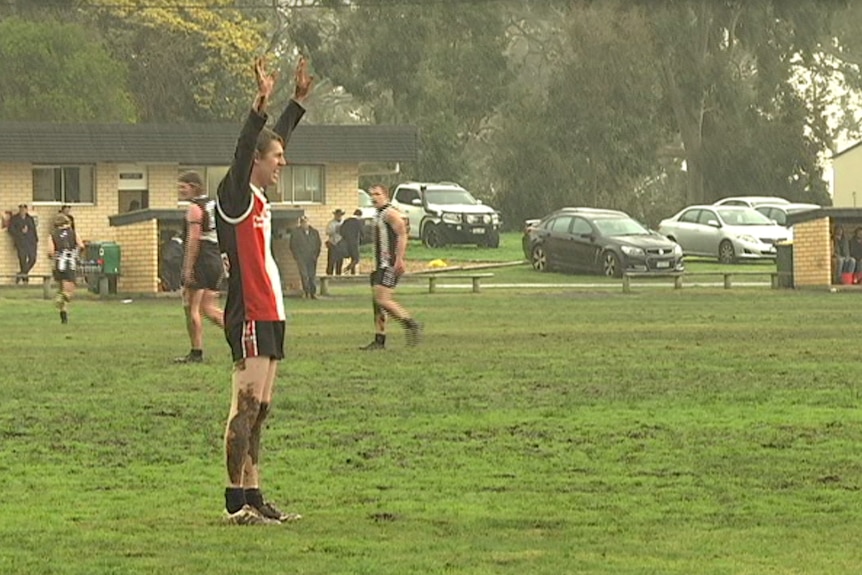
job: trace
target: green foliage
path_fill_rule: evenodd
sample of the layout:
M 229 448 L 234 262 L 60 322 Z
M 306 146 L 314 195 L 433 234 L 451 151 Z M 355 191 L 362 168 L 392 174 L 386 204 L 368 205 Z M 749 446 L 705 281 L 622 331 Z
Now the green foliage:
M 261 25 L 233 8 L 234 0 L 213 0 L 199 5 L 169 0 L 149 0 L 143 8 L 134 0 L 103 2 L 99 0 L 83 0 L 93 5 L 86 17 L 102 32 L 115 57 L 126 61 L 134 81 L 130 84 L 143 122 L 234 120 L 249 108 L 255 87 L 251 71 L 254 58 L 264 52 L 264 40 Z
M 845 9 L 845 2 L 775 2 L 717 3 L 704 0 L 673 2 L 583 2 L 551 10 L 557 18 L 549 22 L 547 12 L 526 12 L 515 28 L 514 52 L 525 62 L 555 71 L 551 74 L 536 73 L 525 63 L 512 87 L 510 103 L 497 118 L 491 165 L 500 204 L 509 222 L 542 215 L 564 205 L 616 207 L 655 222 L 689 203 L 710 202 L 725 195 L 776 194 L 800 201 L 830 204 L 822 172 L 822 160 L 839 130 L 852 124 L 852 112 L 845 121 L 831 121 L 836 105 L 848 101 L 837 94 L 834 85 L 853 86 L 860 72 L 840 62 L 830 47 L 843 40 L 830 37 L 839 28 L 833 16 Z M 680 173 L 686 176 L 686 193 L 680 193 Z
M 856 295 L 791 291 L 656 288 L 626 296 L 579 288 L 426 294 L 405 286 L 399 299 L 427 323 L 424 345 L 408 351 L 396 329 L 383 356 L 368 358 L 356 350 L 373 332 L 367 294 L 290 302 L 289 359 L 280 365 L 273 410 L 264 432 L 262 482 L 269 498 L 306 516 L 291 526 L 257 529 L 222 528 L 222 434 L 229 403 L 230 363 L 221 333 L 208 325 L 205 340 L 207 362 L 193 367 L 169 364 L 188 345 L 179 301 L 74 301 L 69 325 L 61 331 L 51 304 L 4 291 L 0 311 L 11 337 L 5 343 L 4 400 L 0 405 L 0 452 L 6 477 L 0 521 L 1 572 L 35 574 L 154 573 L 365 574 L 646 574 L 810 573 L 844 575 L 858 570 L 859 496 L 860 389 L 845 320 Z
M 0 20 L 0 98 L 0 119 L 22 121 L 91 122 L 126 122 L 135 120 L 136 113 L 127 85 L 127 70 L 123 63 L 112 58 L 106 50 L 92 35 L 90 31 L 77 24 L 48 19 L 32 21 L 12 17 Z
M 487 5 L 434 3 L 427 5 L 397 4 L 361 5 L 349 11 L 340 12 L 339 33 L 325 42 L 305 26 L 297 35 L 305 46 L 321 48 L 313 55 L 317 70 L 342 86 L 370 109 L 375 123 L 397 123 L 417 125 L 420 129 L 421 157 L 402 177 L 429 180 L 457 180 L 474 189 L 485 183 L 474 185 L 465 178 L 469 172 L 463 156 L 466 147 L 480 135 L 483 124 L 503 99 L 509 78 L 504 54 L 506 45 L 503 14 Z
M 824 43 L 831 43 L 830 16 L 844 3 L 807 0 L 792 3 L 764 0 L 742 3 L 717 3 L 701 0 L 666 2 L 652 13 L 665 88 L 675 126 L 682 138 L 690 176 L 688 202 L 708 202 L 725 195 L 776 194 L 799 200 L 829 203 L 817 152 L 828 149 L 834 135 L 825 121 L 823 98 L 808 101 L 799 94 L 798 77 L 815 61 Z
M 504 112 L 510 120 L 496 133 L 493 167 L 502 180 L 498 201 L 509 222 L 540 216 L 566 205 L 627 208 L 634 203 L 634 192 L 641 179 L 655 170 L 657 149 L 668 134 L 663 130 L 659 112 L 661 102 L 656 70 L 649 49 L 649 30 L 640 11 L 622 11 L 609 3 L 572 12 L 561 35 L 560 58 L 552 64 L 556 73 L 548 80 L 544 98 L 527 98 L 525 92 L 534 89 L 533 85 L 526 85 L 523 92 L 514 94 Z

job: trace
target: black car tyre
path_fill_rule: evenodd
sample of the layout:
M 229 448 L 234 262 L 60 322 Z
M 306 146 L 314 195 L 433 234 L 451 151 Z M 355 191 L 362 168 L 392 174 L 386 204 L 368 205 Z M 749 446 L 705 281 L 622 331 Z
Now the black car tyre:
M 734 247 L 731 241 L 727 240 L 723 240 L 719 245 L 718 254 L 718 258 L 719 262 L 725 264 L 729 264 L 734 263 L 736 259 Z
M 485 236 L 481 242 L 477 244 L 480 247 L 497 248 L 499 247 L 500 239 L 499 233 L 495 231 L 492 231 Z
M 604 275 L 608 277 L 618 278 L 622 277 L 622 268 L 620 258 L 613 251 L 606 251 L 602 257 L 602 270 Z
M 444 247 L 446 244 L 445 240 L 441 231 L 436 224 L 430 223 L 426 223 L 422 229 L 422 241 L 425 246 L 429 248 L 435 248 Z
M 547 259 L 547 255 L 544 249 L 541 245 L 538 245 L 533 247 L 531 254 L 531 264 L 534 270 L 544 272 L 549 271 L 549 268 Z

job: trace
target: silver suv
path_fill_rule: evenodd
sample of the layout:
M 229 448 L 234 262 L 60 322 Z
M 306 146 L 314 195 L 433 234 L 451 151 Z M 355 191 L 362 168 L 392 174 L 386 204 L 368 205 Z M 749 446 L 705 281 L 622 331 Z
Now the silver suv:
M 409 182 L 397 186 L 391 202 L 409 219 L 410 238 L 419 238 L 429 248 L 441 247 L 450 244 L 472 244 L 495 248 L 499 246 L 499 234 L 500 220 L 499 213 L 491 207 L 483 204 L 458 184 L 449 182 L 431 183 Z

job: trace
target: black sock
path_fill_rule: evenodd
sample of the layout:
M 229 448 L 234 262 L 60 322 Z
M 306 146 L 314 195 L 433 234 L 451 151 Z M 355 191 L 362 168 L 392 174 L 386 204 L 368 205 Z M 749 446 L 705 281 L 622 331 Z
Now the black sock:
M 381 345 L 385 345 L 386 337 L 386 335 L 381 333 L 376 333 L 375 336 L 375 342 L 381 344 Z
M 66 311 L 60 311 L 60 314 L 61 322 L 65 324 L 66 323 L 68 322 L 68 315 Z
M 246 503 L 254 507 L 259 509 L 263 504 L 263 498 L 261 492 L 258 488 L 254 488 L 250 489 L 245 489 L 244 494 Z
M 192 348 L 189 355 L 195 357 L 202 357 L 202 350 L 200 349 L 196 349 Z
M 399 319 L 399 320 L 405 328 L 414 329 L 418 326 L 417 322 L 412 318 L 408 318 L 404 319 Z
M 225 507 L 228 513 L 234 513 L 240 510 L 246 503 L 245 494 L 243 488 L 239 488 L 225 487 Z

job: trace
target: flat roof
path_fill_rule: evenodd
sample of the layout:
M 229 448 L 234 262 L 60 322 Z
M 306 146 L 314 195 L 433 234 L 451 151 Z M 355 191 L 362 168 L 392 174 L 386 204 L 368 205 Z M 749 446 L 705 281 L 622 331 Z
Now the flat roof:
M 857 223 L 862 223 L 862 208 L 822 207 L 822 208 L 793 213 L 788 214 L 786 220 L 788 225 L 792 225 L 824 218 L 829 218 L 836 222 Z

